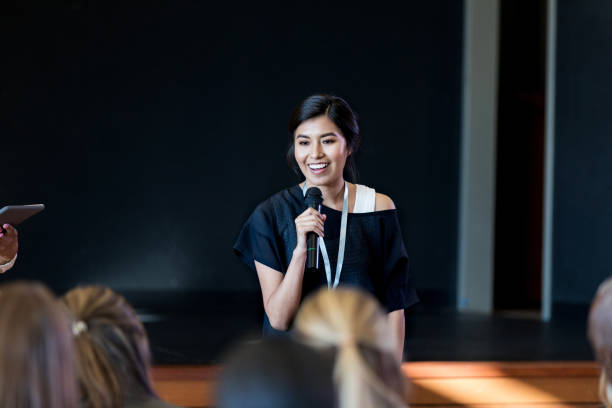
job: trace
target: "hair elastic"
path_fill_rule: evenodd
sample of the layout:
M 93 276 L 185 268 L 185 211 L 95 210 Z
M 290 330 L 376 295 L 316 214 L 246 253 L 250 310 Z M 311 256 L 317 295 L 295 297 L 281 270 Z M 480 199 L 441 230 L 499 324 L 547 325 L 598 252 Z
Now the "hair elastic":
M 72 325 L 72 332 L 74 336 L 77 336 L 88 329 L 87 325 L 84 321 L 80 320 L 79 321 L 73 322 Z

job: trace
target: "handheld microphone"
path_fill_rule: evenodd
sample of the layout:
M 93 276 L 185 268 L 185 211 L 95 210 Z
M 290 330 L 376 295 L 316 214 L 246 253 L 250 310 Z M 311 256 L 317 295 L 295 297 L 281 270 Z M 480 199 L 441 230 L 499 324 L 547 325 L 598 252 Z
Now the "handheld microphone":
M 306 271 L 318 269 L 319 250 L 318 239 L 318 235 L 314 232 L 307 232 L 307 250 Z M 320 212 L 320 206 L 323 200 L 321 190 L 316 187 L 311 187 L 306 191 L 305 198 L 305 202 L 307 206 Z

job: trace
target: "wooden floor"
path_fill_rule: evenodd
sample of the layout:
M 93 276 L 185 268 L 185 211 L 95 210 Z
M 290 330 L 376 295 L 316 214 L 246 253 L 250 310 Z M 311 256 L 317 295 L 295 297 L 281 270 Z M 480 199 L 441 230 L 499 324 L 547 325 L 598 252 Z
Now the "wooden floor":
M 598 407 L 598 387 L 599 369 L 594 362 L 514 362 L 510 363 L 490 362 L 412 362 L 403 364 L 402 368 L 406 379 L 406 389 L 405 398 L 411 407 L 441 408 L 446 407 L 477 407 L 481 408 L 508 407 L 524 408 L 529 407 L 549 408 L 558 407 Z M 154 370 L 155 385 L 161 397 L 174 404 L 185 407 L 213 407 L 215 385 L 219 370 L 219 366 L 156 366 Z

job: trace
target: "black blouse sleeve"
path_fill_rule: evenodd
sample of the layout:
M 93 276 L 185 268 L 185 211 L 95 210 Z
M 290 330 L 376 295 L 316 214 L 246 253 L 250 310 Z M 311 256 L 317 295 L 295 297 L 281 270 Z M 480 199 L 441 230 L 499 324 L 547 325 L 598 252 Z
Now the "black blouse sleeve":
M 250 268 L 256 272 L 254 261 L 256 261 L 280 272 L 284 272 L 281 262 L 280 252 L 275 231 L 274 217 L 270 211 L 262 204 L 256 208 L 244 225 L 233 248 L 237 256 Z
M 385 275 L 384 292 L 385 299 L 384 303 L 388 312 L 406 308 L 418 302 L 419 300 L 415 290 L 409 270 L 408 256 L 405 248 L 397 216 L 397 212 L 393 211 L 392 217 L 385 226 L 384 237 L 383 259 Z

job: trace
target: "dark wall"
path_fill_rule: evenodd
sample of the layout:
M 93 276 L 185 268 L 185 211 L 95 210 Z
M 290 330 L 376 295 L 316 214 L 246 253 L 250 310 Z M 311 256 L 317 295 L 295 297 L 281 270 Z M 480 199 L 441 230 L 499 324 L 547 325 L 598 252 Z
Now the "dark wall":
M 373 7 L 371 2 L 351 2 L 350 7 L 331 2 L 322 7 L 298 5 L 272 9 L 232 2 L 212 7 L 206 2 L 146 2 L 142 4 L 76 0 L 53 6 L 35 2 L 21 3 L 2 18 L 0 26 L 2 87 L 0 91 L 1 154 L 3 166 L 0 205 L 45 202 L 47 210 L 21 226 L 19 263 L 4 280 L 26 277 L 42 280 L 59 290 L 82 282 L 101 282 L 122 290 L 258 290 L 257 278 L 238 262 L 231 249 L 239 229 L 256 204 L 274 192 L 299 181 L 285 163 L 288 112 L 305 96 L 322 91 L 343 95 L 360 115 L 364 148 L 357 157 L 361 182 L 391 196 L 399 210 L 417 287 L 452 299 L 455 283 L 462 29 L 462 1 L 430 1 L 390 7 Z
M 572 303 L 585 303 L 590 302 L 599 283 L 612 273 L 612 123 L 611 118 L 612 92 L 612 2 L 595 0 L 581 1 L 561 0 L 558 4 L 557 70 L 556 97 L 556 129 L 554 219 L 553 299 L 557 302 Z

